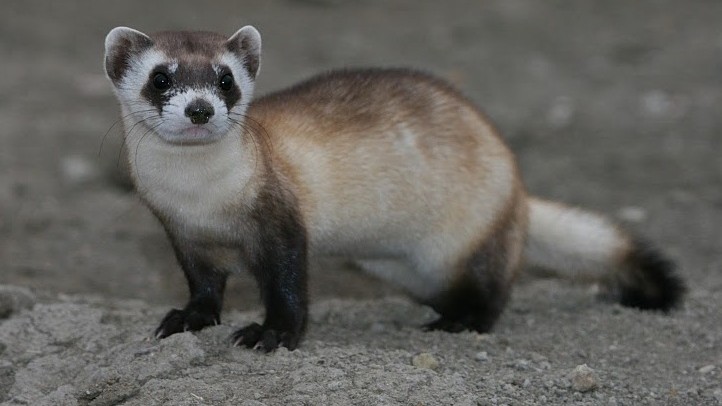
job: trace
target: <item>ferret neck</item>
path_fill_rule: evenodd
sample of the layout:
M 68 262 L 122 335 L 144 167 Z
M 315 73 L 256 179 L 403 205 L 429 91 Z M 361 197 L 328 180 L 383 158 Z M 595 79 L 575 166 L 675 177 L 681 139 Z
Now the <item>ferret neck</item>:
M 259 170 L 264 166 L 259 160 L 260 156 L 253 144 L 253 140 L 238 132 L 231 132 L 222 139 L 212 144 L 189 146 L 170 145 L 153 133 L 139 138 L 129 137 L 128 142 L 130 165 L 136 188 L 147 203 L 161 211 L 173 210 L 185 204 L 205 205 L 212 211 L 215 205 L 221 205 L 225 202 L 234 201 L 241 203 L 245 199 L 254 199 Z

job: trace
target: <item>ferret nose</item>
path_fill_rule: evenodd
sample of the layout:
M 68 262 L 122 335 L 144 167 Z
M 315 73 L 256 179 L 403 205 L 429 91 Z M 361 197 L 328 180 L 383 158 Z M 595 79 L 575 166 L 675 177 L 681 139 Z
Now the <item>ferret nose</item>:
M 208 102 L 204 100 L 200 99 L 196 99 L 191 102 L 187 106 L 185 110 L 185 115 L 190 118 L 191 122 L 194 124 L 203 124 L 208 123 L 210 118 L 214 115 L 214 110 L 212 105 Z

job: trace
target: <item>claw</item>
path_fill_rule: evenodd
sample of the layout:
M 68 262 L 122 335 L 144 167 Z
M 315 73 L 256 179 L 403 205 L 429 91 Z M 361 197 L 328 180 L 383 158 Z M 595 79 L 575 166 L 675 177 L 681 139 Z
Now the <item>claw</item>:
M 210 325 L 217 324 L 219 319 L 218 315 L 201 312 L 193 308 L 187 308 L 182 310 L 174 309 L 168 312 L 161 322 L 159 327 L 156 329 L 155 334 L 156 339 L 161 339 L 176 333 L 191 331 L 196 331 Z
M 253 323 L 234 332 L 232 336 L 233 344 L 235 347 L 242 345 L 254 350 L 260 350 L 268 353 L 274 350 L 280 346 L 284 346 L 290 349 L 295 346 L 293 343 L 298 341 L 298 337 L 294 340 L 291 333 L 285 332 L 262 326 L 256 323 Z
M 234 347 L 238 347 L 242 345 L 244 337 L 242 336 L 234 339 L 233 344 Z

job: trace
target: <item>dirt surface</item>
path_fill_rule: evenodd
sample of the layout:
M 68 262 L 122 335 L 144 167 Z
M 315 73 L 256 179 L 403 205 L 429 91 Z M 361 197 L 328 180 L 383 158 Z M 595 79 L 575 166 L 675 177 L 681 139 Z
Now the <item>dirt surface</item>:
M 0 400 L 8 404 L 96 405 L 209 404 L 582 404 L 597 405 L 722 404 L 722 114 L 722 3 L 710 0 L 676 1 L 670 0 L 546 1 L 288 0 L 193 2 L 128 0 L 121 2 L 4 1 L 0 19 L 0 285 Z M 168 29 L 207 29 L 229 34 L 246 24 L 255 24 L 265 38 L 259 93 L 277 89 L 325 69 L 347 66 L 411 66 L 436 73 L 456 84 L 491 116 L 518 155 L 528 187 L 533 193 L 604 212 L 660 244 L 678 264 L 691 288 L 684 307 L 668 315 L 639 312 L 596 300 L 592 289 L 529 276 L 521 279 L 507 310 L 491 335 L 423 333 L 417 327 L 434 317 L 430 310 L 403 299 L 397 291 L 334 260 L 316 260 L 311 274 L 312 318 L 307 338 L 298 351 L 266 355 L 230 347 L 226 339 L 234 327 L 260 318 L 255 286 L 248 276 L 235 278 L 228 291 L 223 325 L 194 334 L 184 333 L 159 342 L 148 338 L 165 311 L 184 302 L 187 288 L 159 224 L 131 193 L 114 181 L 120 141 L 117 107 L 101 68 L 103 36 L 114 26 L 125 25 L 145 31 Z

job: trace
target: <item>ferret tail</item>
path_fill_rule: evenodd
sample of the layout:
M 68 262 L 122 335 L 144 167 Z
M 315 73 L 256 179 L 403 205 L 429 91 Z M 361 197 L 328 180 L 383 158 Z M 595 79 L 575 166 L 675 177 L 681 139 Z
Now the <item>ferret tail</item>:
M 686 290 L 684 282 L 676 272 L 675 265 L 653 246 L 631 235 L 608 219 L 600 215 L 536 198 L 529 198 L 529 233 L 526 249 L 526 260 L 529 265 L 551 271 L 571 280 L 603 283 L 623 306 L 669 311 L 680 303 Z

